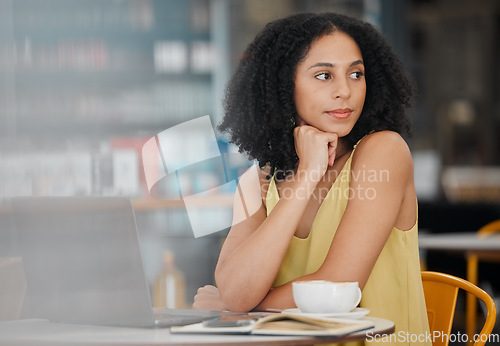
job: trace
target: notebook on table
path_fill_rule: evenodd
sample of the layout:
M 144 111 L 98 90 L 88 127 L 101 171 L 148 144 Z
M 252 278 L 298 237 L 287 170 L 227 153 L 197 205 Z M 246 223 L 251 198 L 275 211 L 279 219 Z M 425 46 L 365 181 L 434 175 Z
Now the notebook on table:
M 211 311 L 152 308 L 149 290 L 145 275 L 134 211 L 129 199 L 117 197 L 18 197 L 11 200 L 18 237 L 18 245 L 22 256 L 27 285 L 27 292 L 22 318 L 41 318 L 59 322 L 97 325 L 139 327 L 167 327 L 175 325 L 185 325 L 220 316 L 221 312 Z

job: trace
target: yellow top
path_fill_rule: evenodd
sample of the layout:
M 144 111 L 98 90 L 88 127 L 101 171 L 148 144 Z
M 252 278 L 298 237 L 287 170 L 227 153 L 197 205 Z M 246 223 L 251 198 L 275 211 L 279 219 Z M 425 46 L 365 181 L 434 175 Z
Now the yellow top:
M 384 345 L 432 345 L 428 340 L 429 328 L 421 279 L 418 246 L 418 228 L 416 223 L 410 230 L 404 231 L 394 228 L 377 260 L 363 291 L 360 306 L 370 310 L 369 316 L 384 318 L 393 321 L 396 327 L 395 333 L 381 340 Z M 309 236 L 304 239 L 293 237 L 274 283 L 273 287 L 279 286 L 300 277 L 314 272 L 319 269 L 326 257 L 331 243 L 348 203 L 353 151 L 321 205 L 313 222 Z M 270 183 L 266 198 L 267 215 L 269 214 L 280 198 L 273 178 Z

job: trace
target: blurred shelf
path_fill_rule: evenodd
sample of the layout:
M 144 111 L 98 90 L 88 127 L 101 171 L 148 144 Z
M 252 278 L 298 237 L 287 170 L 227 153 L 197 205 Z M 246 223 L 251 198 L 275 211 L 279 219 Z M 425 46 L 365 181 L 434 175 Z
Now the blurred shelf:
M 147 123 L 138 124 L 134 123 L 110 122 L 104 123 L 96 121 L 90 122 L 76 122 L 72 123 L 68 121 L 65 122 L 54 119 L 43 123 L 32 121 L 27 121 L 17 126 L 16 131 L 18 137 L 25 136 L 29 136 L 31 141 L 47 139 L 48 135 L 59 140 L 66 138 L 85 138 L 89 139 L 100 138 L 108 138 L 111 136 L 151 136 L 156 134 L 158 130 L 168 128 L 175 125 L 181 121 L 174 122 L 170 121 L 162 122 L 157 122 L 151 121 Z
M 11 24 L 4 36 L 9 44 L 0 45 L 0 80 L 5 80 L 9 94 L 8 103 L 9 136 L 39 138 L 69 138 L 73 136 L 86 136 L 90 139 L 139 134 L 144 135 L 153 134 L 166 128 L 203 115 L 214 113 L 214 95 L 212 91 L 216 70 L 206 63 L 210 57 L 213 40 L 208 14 L 208 2 L 178 0 L 174 1 L 143 1 L 127 0 L 121 1 L 81 0 L 21 0 L 0 7 Z
M 109 86 L 123 86 L 123 83 L 134 83 L 138 85 L 154 85 L 160 83 L 164 85 L 181 83 L 186 84 L 186 78 L 189 78 L 189 85 L 196 86 L 199 84 L 210 84 L 212 76 L 209 72 L 201 72 L 185 71 L 182 75 L 179 73 L 155 71 L 152 61 L 149 65 L 145 64 L 139 65 L 128 65 L 120 67 L 112 66 L 100 69 L 94 68 L 85 69 L 69 68 L 66 69 L 53 67 L 45 69 L 41 67 L 27 68 L 16 67 L 16 69 L 9 72 L 15 79 L 17 87 L 26 90 L 36 89 L 40 87 L 50 85 L 50 88 L 55 90 L 64 89 L 71 87 L 79 91 L 87 85 L 104 89 Z M 100 84 L 95 85 L 96 81 Z
M 152 199 L 132 199 L 132 203 L 133 207 L 136 212 L 160 210 L 163 209 L 168 209 L 185 208 L 185 202 L 181 199 L 164 199 L 166 200 Z M 232 208 L 234 194 L 225 194 L 223 195 L 218 195 L 199 197 L 192 199 L 192 206 L 207 208 Z M 9 214 L 13 211 L 10 206 L 5 204 L 0 204 L 0 214 Z
M 136 199 L 131 201 L 135 211 L 148 211 L 153 210 L 164 209 L 185 208 L 185 202 L 181 199 L 168 199 L 164 200 L 156 199 Z M 193 201 L 192 206 L 207 208 L 216 208 L 223 207 L 228 208 L 232 207 L 234 195 L 230 194 L 225 195 L 217 195 L 201 197 L 196 197 L 198 198 L 191 200 Z

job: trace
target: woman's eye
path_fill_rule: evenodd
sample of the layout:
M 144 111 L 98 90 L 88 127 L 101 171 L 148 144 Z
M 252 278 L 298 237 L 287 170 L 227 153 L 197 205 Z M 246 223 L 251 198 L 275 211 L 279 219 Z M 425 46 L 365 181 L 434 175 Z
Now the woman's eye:
M 362 77 L 363 75 L 364 77 L 364 73 L 362 72 L 354 72 L 350 74 L 350 77 L 354 79 L 358 79 Z
M 330 79 L 330 74 L 325 72 L 326 73 L 321 73 L 315 76 L 317 79 L 324 80 Z

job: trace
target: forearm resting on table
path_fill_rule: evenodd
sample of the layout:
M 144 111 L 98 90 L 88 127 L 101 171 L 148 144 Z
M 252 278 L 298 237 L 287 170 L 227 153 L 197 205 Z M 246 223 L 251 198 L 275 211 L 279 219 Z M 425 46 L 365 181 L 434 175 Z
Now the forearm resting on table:
M 256 311 L 271 311 L 282 310 L 295 307 L 295 304 L 293 298 L 292 287 L 291 283 L 286 283 L 288 284 L 271 289 L 266 296 L 253 310 Z
M 348 280 L 343 272 L 330 267 L 324 267 L 324 266 L 315 272 L 300 277 L 294 280 L 280 286 L 271 289 L 265 297 L 254 309 L 256 311 L 265 311 L 282 310 L 296 307 L 293 297 L 293 282 L 302 281 L 318 280 L 337 281 L 358 281 L 360 289 L 363 289 L 367 279 L 367 275 L 362 275 L 357 278 L 349 277 Z
M 254 310 L 257 311 L 267 311 L 282 310 L 296 307 L 293 297 L 293 292 L 292 287 L 294 281 L 301 281 L 316 280 L 327 279 L 316 272 L 311 274 L 306 275 L 285 284 L 271 289 L 263 300 L 259 304 Z

